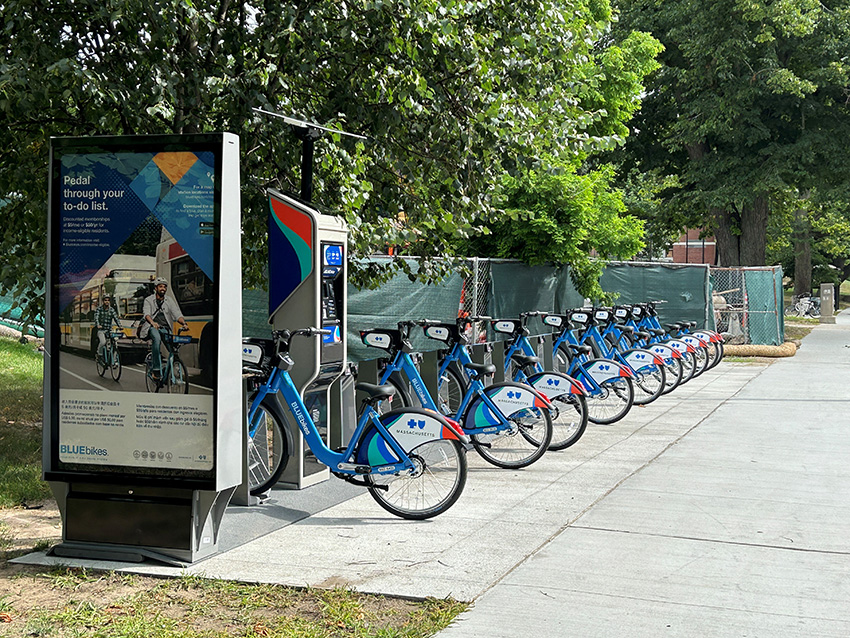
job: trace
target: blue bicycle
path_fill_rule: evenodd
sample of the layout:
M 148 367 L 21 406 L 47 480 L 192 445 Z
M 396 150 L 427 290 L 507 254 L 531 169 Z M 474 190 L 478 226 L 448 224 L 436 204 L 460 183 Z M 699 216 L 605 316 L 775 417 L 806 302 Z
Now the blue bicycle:
M 409 405 L 411 401 L 399 380 L 399 373 L 407 377 L 417 400 L 423 407 L 451 417 L 460 423 L 478 453 L 486 460 L 497 467 L 513 469 L 526 467 L 539 459 L 549 446 L 552 436 L 551 403 L 541 394 L 530 387 L 509 382 L 485 386 L 482 378 L 496 373 L 493 364 L 475 364 L 466 350 L 462 330 L 455 324 L 424 320 L 399 322 L 398 329 L 377 329 L 360 331 L 364 344 L 385 350 L 391 356 L 380 380 L 396 387 L 396 396 Z M 411 327 L 422 325 L 426 336 L 449 345 L 451 350 L 441 365 L 436 402 L 427 390 L 412 358 L 409 338 Z M 450 367 L 455 362 L 468 374 L 468 383 L 462 383 L 457 372 Z
M 611 345 L 606 336 L 613 335 L 617 328 L 614 321 L 614 314 L 610 308 L 593 308 L 593 320 L 588 323 L 577 337 L 578 343 L 589 345 L 596 357 L 616 361 L 628 368 L 632 375 L 635 395 L 634 405 L 647 405 L 661 396 L 665 387 L 665 370 L 663 360 L 650 351 L 639 347 L 631 347 L 621 351 Z
M 576 309 L 565 315 L 543 313 L 541 317 L 544 324 L 559 331 L 553 340 L 553 356 L 556 370 L 560 371 L 581 381 L 587 393 L 588 417 L 591 422 L 599 424 L 611 424 L 625 417 L 634 403 L 634 389 L 631 370 L 619 362 L 608 359 L 591 358 L 592 351 L 591 347 L 580 343 L 573 331 L 575 325 L 579 329 L 592 321 L 590 311 L 585 309 Z
M 334 475 L 353 484 L 364 486 L 381 507 L 399 517 L 416 520 L 427 519 L 446 511 L 457 501 L 465 485 L 467 472 L 466 436 L 440 414 L 419 408 L 406 408 L 381 414 L 375 408 L 376 404 L 390 397 L 395 390 L 392 386 L 357 383 L 357 389 L 366 393 L 355 430 L 345 448 L 334 450 L 327 447 L 288 372 L 295 364 L 289 354 L 291 339 L 297 336 L 310 337 L 331 333 L 326 330 L 309 328 L 295 331 L 275 331 L 272 340 L 243 339 L 243 371 L 257 378 L 248 413 L 250 491 L 254 494 L 263 493 L 276 482 L 285 468 L 288 453 L 284 419 L 301 432 L 317 460 L 328 466 Z
M 563 373 L 544 369 L 529 338 L 530 332 L 527 326 L 529 318 L 543 314 L 536 311 L 520 313 L 519 320 L 508 319 L 490 320 L 494 332 L 507 335 L 509 339 L 505 344 L 505 373 L 516 382 L 531 385 L 549 399 L 552 403 L 553 436 L 549 446 L 549 450 L 562 450 L 576 443 L 585 432 L 588 420 L 588 413 L 585 390 L 579 381 Z

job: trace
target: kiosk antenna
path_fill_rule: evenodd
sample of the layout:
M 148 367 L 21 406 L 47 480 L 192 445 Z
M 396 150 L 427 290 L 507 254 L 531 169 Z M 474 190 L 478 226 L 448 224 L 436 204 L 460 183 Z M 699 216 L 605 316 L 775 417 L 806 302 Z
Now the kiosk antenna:
M 294 134 L 302 141 L 301 174 L 301 199 L 307 203 L 311 203 L 313 186 L 313 165 L 314 143 L 323 136 L 324 132 L 336 133 L 363 140 L 369 139 L 367 137 L 320 125 L 259 108 L 252 108 L 256 112 L 282 119 L 291 126 Z

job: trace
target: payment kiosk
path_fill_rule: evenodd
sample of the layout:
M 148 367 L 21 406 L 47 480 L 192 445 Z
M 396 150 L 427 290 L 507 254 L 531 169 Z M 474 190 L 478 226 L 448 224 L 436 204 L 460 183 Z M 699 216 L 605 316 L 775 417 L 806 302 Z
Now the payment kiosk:
M 346 368 L 347 290 L 347 227 L 343 219 L 322 214 L 307 204 L 274 190 L 269 190 L 269 294 L 270 322 L 275 330 L 294 330 L 317 326 L 331 332 L 319 338 L 296 338 L 292 340 L 290 353 L 295 364 L 290 374 L 327 443 L 335 439 L 330 429 L 335 424 L 338 428 L 339 401 L 331 401 L 330 390 L 343 374 Z M 281 479 L 281 483 L 299 489 L 329 478 L 329 470 L 314 458 L 294 422 L 289 425 L 296 438 L 293 454 Z
M 43 474 L 57 500 L 62 518 L 62 543 L 51 550 L 57 556 L 139 562 L 149 558 L 182 566 L 217 552 L 220 521 L 242 474 L 241 459 L 232 452 L 241 445 L 244 415 L 241 393 L 241 283 L 239 138 L 231 134 L 63 138 L 51 139 L 46 309 Z M 211 363 L 204 380 L 190 373 L 180 354 L 188 358 L 203 345 Z M 108 359 L 99 346 L 109 344 Z

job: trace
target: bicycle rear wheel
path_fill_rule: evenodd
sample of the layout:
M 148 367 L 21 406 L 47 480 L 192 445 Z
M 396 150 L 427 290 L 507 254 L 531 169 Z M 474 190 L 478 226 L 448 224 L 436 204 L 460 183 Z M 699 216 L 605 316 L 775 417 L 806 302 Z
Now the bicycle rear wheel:
M 665 372 L 665 386 L 661 394 L 667 394 L 673 391 L 682 381 L 683 368 L 679 359 L 671 358 L 665 358 L 664 362 Z
M 120 358 L 119 350 L 113 342 L 110 347 L 110 359 L 111 363 L 110 368 L 110 373 L 113 380 L 117 382 L 120 378 L 122 373 L 122 366 Z
M 656 400 L 663 392 L 666 386 L 666 374 L 664 366 L 655 365 L 637 371 L 633 384 L 634 388 L 634 405 L 647 405 Z
M 530 407 L 521 409 L 505 417 L 514 425 L 509 429 L 489 434 L 475 434 L 471 436 L 472 443 L 480 456 L 495 466 L 507 469 L 517 469 L 529 466 L 538 460 L 545 452 L 551 442 L 553 430 L 552 421 L 548 410 Z M 473 409 L 478 401 L 474 401 L 469 409 Z
M 370 474 L 365 477 L 369 493 L 382 508 L 399 517 L 412 520 L 422 520 L 438 515 L 447 510 L 457 501 L 465 485 L 467 473 L 467 461 L 464 450 L 458 441 L 447 439 L 434 439 L 417 446 L 408 455 L 415 467 L 410 473 L 395 475 Z
M 551 414 L 553 429 L 552 438 L 548 449 L 557 451 L 565 449 L 576 443 L 585 432 L 588 421 L 588 412 L 585 395 L 577 394 L 570 394 L 556 397 L 550 400 L 556 410 Z
M 285 468 L 288 460 L 288 446 L 282 423 L 278 419 L 273 409 L 266 401 L 273 400 L 266 397 L 261 403 L 249 423 L 248 464 L 248 470 L 249 490 L 252 495 L 257 495 L 265 492 L 277 483 Z M 249 409 L 252 402 L 249 399 Z
M 634 391 L 632 379 L 625 377 L 616 377 L 598 383 L 599 387 L 598 391 L 591 390 L 587 398 L 588 417 L 591 422 L 599 424 L 611 424 L 623 418 L 627 414 L 634 402 Z

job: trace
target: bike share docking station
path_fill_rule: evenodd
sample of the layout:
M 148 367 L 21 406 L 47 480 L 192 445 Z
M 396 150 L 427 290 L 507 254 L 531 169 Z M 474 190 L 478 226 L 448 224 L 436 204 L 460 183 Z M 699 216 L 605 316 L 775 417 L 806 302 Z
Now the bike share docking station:
M 271 189 L 267 191 L 269 208 L 268 238 L 269 268 L 269 320 L 274 330 L 296 330 L 315 327 L 332 331 L 320 338 L 294 338 L 291 343 L 290 354 L 295 363 L 290 375 L 309 412 L 304 418 L 313 420 L 327 445 L 332 448 L 342 445 L 345 428 L 356 425 L 353 380 L 347 365 L 347 225 L 342 218 L 322 214 L 311 205 L 313 173 L 313 144 L 326 131 L 363 139 L 359 136 L 255 108 L 260 113 L 283 119 L 302 142 L 301 187 L 300 199 Z M 278 484 L 295 489 L 301 489 L 328 479 L 330 470 L 317 460 L 303 438 L 300 426 L 289 410 L 280 409 L 278 416 L 292 435 L 289 447 L 290 458 Z
M 44 390 L 43 474 L 57 500 L 62 518 L 62 542 L 50 552 L 62 557 L 140 562 L 148 558 L 182 566 L 216 553 L 222 516 L 242 474 L 241 459 L 232 452 L 240 446 L 245 415 L 240 394 L 241 282 L 239 137 L 227 133 L 184 136 L 151 136 L 59 138 L 51 139 L 50 163 Z M 100 298 L 112 295 L 124 328 L 146 313 L 153 314 L 162 334 L 175 333 L 183 321 L 207 329 L 205 339 L 214 336 L 210 382 L 185 379 L 177 353 L 165 359 L 159 377 L 164 383 L 147 385 L 149 373 L 128 364 L 122 374 L 100 376 L 93 360 L 60 346 L 62 336 L 74 332 L 93 333 Z M 162 297 L 145 286 L 98 288 L 96 274 L 113 255 L 138 256 L 137 263 L 156 264 L 135 274 L 137 281 L 149 281 L 170 263 Z M 129 344 L 118 341 L 120 360 L 130 356 Z M 169 237 L 167 250 L 160 250 L 164 237 Z

